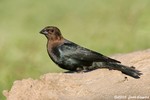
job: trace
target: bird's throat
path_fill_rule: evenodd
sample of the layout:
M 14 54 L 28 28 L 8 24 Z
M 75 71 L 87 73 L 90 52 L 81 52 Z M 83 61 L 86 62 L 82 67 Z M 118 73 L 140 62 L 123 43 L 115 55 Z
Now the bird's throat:
M 64 39 L 62 37 L 61 39 L 59 38 L 55 39 L 48 39 L 47 43 L 47 47 L 49 51 L 53 50 L 51 49 L 58 46 L 64 43 Z

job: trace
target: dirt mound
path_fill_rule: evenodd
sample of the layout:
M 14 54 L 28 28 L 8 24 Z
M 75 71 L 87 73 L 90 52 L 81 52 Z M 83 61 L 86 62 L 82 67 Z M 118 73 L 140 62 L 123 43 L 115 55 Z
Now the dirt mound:
M 99 69 L 86 73 L 50 73 L 43 75 L 38 79 L 35 80 L 30 78 L 21 80 L 15 81 L 10 91 L 9 92 L 5 90 L 3 93 L 6 96 L 7 100 L 114 100 L 112 99 L 121 100 L 149 100 L 150 98 L 150 49 L 143 51 L 135 52 L 127 54 L 119 54 L 112 57 L 114 58 L 121 61 L 123 65 L 124 64 L 130 66 L 135 66 L 138 70 L 142 71 L 143 74 L 140 79 L 135 79 L 129 76 L 127 76 L 118 71 L 114 70 L 103 69 Z M 124 78 L 127 77 L 127 79 Z

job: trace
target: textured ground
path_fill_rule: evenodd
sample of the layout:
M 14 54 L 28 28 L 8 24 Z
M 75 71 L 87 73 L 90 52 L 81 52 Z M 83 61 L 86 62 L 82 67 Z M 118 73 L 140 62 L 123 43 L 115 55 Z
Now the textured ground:
M 149 100 L 150 98 L 150 49 L 143 51 L 135 52 L 127 54 L 119 54 L 112 57 L 116 59 L 120 60 L 123 64 L 131 66 L 131 65 L 137 67 L 135 68 L 143 72 L 143 74 L 140 79 L 135 79 L 131 77 L 127 76 L 127 80 L 125 80 L 126 75 L 125 75 L 118 71 L 105 69 L 101 69 L 95 70 L 91 72 L 85 73 L 50 73 L 43 75 L 38 79 L 33 79 L 31 78 L 19 80 L 15 81 L 11 89 L 12 90 L 7 91 L 7 90 L 3 91 L 3 94 L 6 96 L 7 100 L 114 100 Z

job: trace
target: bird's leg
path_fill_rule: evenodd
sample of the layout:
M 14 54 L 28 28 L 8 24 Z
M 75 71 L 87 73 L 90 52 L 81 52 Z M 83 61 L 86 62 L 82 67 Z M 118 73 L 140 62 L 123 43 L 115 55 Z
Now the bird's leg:
M 87 72 L 94 70 L 92 67 L 92 69 L 87 66 L 82 66 L 84 67 L 79 67 L 76 69 L 78 73 L 82 73 Z
M 129 68 L 136 69 L 134 68 L 136 67 L 132 66 Z
M 85 72 L 83 67 L 77 67 L 76 70 L 77 73 L 84 73 Z

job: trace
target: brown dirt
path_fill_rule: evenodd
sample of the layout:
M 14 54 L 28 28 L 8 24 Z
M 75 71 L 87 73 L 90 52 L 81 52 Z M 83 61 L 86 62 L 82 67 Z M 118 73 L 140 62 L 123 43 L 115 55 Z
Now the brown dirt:
M 103 69 L 99 69 L 86 73 L 50 73 L 43 75 L 38 79 L 33 79 L 31 78 L 20 80 L 15 81 L 10 91 L 4 90 L 3 93 L 7 99 L 8 100 L 150 100 L 150 49 L 143 51 L 135 52 L 127 54 L 119 54 L 112 57 L 114 58 L 121 61 L 122 63 L 123 64 L 131 66 L 136 66 L 136 69 L 141 70 L 143 74 L 140 79 L 135 79 L 131 77 L 125 75 L 118 71 L 114 70 Z M 127 77 L 127 80 L 125 80 L 125 77 Z

